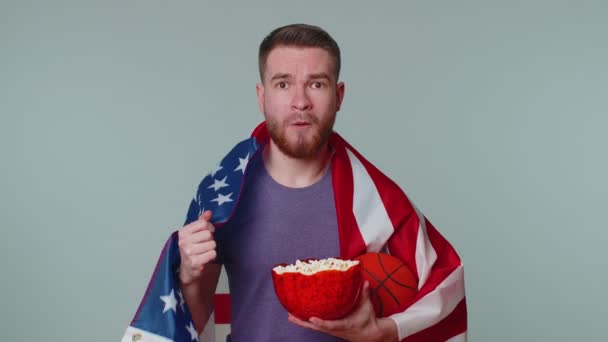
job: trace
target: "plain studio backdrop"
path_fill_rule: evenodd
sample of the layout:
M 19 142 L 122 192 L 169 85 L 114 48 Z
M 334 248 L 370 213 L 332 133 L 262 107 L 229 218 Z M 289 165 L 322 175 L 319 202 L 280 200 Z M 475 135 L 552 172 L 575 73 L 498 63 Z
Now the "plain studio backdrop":
M 213 3 L 202 1 L 2 1 L 0 7 L 0 216 L 1 238 L 0 341 L 118 341 L 136 311 L 160 251 L 170 233 L 181 226 L 198 182 L 236 142 L 246 137 L 262 119 L 256 104 L 257 49 L 261 39 L 275 27 L 298 22 L 321 25 L 341 44 L 346 95 L 335 129 L 403 188 L 413 201 L 458 250 L 465 265 L 470 341 L 604 341 L 608 321 L 607 258 L 608 137 L 608 3 L 604 1 L 412 1 L 364 3 L 330 1 Z

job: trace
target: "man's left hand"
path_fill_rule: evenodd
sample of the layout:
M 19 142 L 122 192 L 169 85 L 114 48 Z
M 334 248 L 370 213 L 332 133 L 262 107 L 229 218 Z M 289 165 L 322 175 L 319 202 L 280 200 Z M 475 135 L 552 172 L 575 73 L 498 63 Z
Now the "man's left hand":
M 323 320 L 312 316 L 308 321 L 301 320 L 289 313 L 288 320 L 293 323 L 300 326 L 332 335 L 352 342 L 385 341 L 398 341 L 398 335 L 397 328 L 393 320 L 389 318 L 376 318 L 374 310 L 369 295 L 369 283 L 366 281 L 363 286 L 361 299 L 357 307 L 350 315 L 338 320 Z

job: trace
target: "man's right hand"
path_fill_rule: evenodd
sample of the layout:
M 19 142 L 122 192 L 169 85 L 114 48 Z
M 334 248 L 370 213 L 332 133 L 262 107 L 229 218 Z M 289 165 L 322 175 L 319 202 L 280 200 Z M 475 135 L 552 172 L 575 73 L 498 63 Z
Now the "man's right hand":
M 215 259 L 217 255 L 216 250 L 216 243 L 213 236 L 215 228 L 209 221 L 212 215 L 212 211 L 206 211 L 201 214 L 198 220 L 187 225 L 178 231 L 178 244 L 180 252 L 181 262 L 179 273 L 180 280 L 182 284 L 187 285 L 197 280 L 201 275 L 206 264 Z

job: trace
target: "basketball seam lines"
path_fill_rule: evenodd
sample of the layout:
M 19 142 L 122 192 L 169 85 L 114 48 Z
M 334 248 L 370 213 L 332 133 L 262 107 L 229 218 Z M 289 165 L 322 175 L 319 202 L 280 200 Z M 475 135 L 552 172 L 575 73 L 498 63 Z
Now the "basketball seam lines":
M 400 306 L 402 305 L 393 293 L 384 285 L 387 280 L 392 280 L 396 284 L 410 290 L 416 290 L 415 288 L 399 282 L 392 278 L 392 275 L 405 266 L 405 264 L 401 264 L 390 273 L 388 273 L 385 267 L 382 262 L 380 255 L 378 253 L 378 263 L 381 269 L 387 277 L 382 281 L 377 277 L 370 271 L 364 267 L 362 269 L 374 279 L 378 284 L 375 289 L 371 290 L 370 297 L 376 296 L 378 297 L 379 311 L 378 315 L 383 316 L 383 303 L 380 296 L 377 292 L 382 288 L 384 288 L 388 294 L 392 297 L 396 304 Z
M 380 267 L 381 267 L 385 274 L 389 275 L 388 276 L 387 280 L 389 279 L 391 280 L 398 285 L 413 290 L 417 290 L 413 287 L 409 286 L 405 284 L 403 284 L 396 280 L 391 277 L 395 272 L 406 265 L 404 264 L 402 264 L 391 273 L 389 274 L 386 270 L 382 262 L 382 260 L 379 254 L 378 255 L 378 259 Z

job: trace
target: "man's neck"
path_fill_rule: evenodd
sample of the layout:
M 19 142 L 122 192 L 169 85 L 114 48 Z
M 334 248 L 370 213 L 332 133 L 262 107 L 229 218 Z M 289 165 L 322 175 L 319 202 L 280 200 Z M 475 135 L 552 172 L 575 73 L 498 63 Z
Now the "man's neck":
M 263 152 L 263 157 L 264 165 L 270 175 L 275 181 L 284 186 L 294 188 L 301 188 L 309 186 L 321 179 L 325 173 L 329 164 L 331 156 L 331 147 L 327 144 L 313 157 L 304 159 L 291 157 L 283 153 L 271 140 L 265 148 Z

